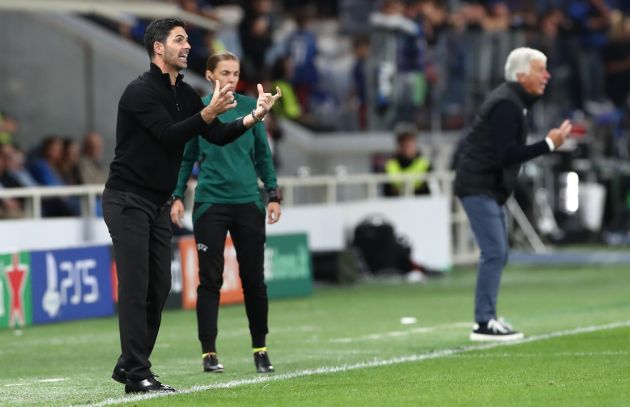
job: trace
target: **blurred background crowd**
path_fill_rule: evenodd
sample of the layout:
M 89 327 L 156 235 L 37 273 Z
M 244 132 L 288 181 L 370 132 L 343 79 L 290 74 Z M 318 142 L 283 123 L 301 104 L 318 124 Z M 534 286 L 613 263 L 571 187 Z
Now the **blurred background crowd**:
M 503 80 L 503 62 L 511 49 L 524 45 L 535 47 L 548 54 L 553 87 L 547 96 L 557 114 L 603 108 L 600 104 L 607 103 L 616 108 L 624 108 L 630 86 L 630 46 L 630 0 L 375 0 L 279 1 L 265 0 L 237 1 L 171 0 L 183 9 L 217 21 L 216 30 L 188 27 L 191 45 L 190 69 L 203 74 L 207 55 L 225 48 L 241 56 L 243 62 L 242 91 L 259 81 L 271 81 L 287 90 L 279 114 L 320 130 L 389 130 L 397 121 L 415 122 L 419 128 L 460 128 L 465 124 L 486 92 Z M 100 22 L 132 40 L 140 42 L 148 21 L 129 16 L 129 21 L 113 23 L 100 17 Z
M 630 0 L 248 0 L 170 0 L 181 9 L 213 22 L 203 28 L 192 23 L 187 29 L 192 48 L 188 69 L 203 76 L 207 56 L 219 50 L 230 50 L 242 58 L 240 92 L 251 93 L 259 81 L 267 88 L 279 86 L 284 95 L 267 124 L 273 143 L 283 138 L 278 119 L 290 120 L 322 136 L 338 132 L 361 135 L 384 131 L 399 143 L 401 160 L 428 171 L 432 168 L 448 168 L 448 162 L 419 161 L 422 151 L 418 146 L 406 147 L 418 132 L 440 135 L 447 131 L 461 136 L 487 92 L 503 80 L 503 65 L 509 51 L 522 45 L 538 48 L 548 56 L 548 68 L 552 76 L 543 100 L 531 114 L 533 132 L 555 126 L 565 117 L 573 119 L 575 136 L 588 135 L 589 143 L 577 143 L 570 153 L 548 163 L 556 173 L 577 171 L 582 178 L 608 182 L 594 163 L 610 159 L 617 160 L 612 172 L 628 173 L 626 178 L 614 178 L 615 188 L 608 221 L 629 218 L 630 171 L 620 164 L 628 157 L 628 94 L 630 90 Z M 12 114 L 12 105 L 0 102 L 0 187 L 102 183 L 107 173 L 107 163 L 103 161 L 103 136 L 91 130 L 84 134 L 57 134 L 53 127 L 35 146 L 20 143 L 20 122 L 29 119 Z M 140 43 L 148 20 L 131 14 L 113 20 L 101 14 L 84 14 L 83 18 L 104 27 L 125 41 Z M 71 199 L 48 199 L 44 206 L 44 216 L 65 216 L 79 213 L 77 203 Z M 0 200 L 0 217 L 20 217 L 22 209 L 19 199 Z M 373 166 L 380 171 L 398 167 L 382 160 Z M 521 200 L 526 212 L 534 203 L 526 198 Z M 531 190 L 541 183 L 532 180 Z

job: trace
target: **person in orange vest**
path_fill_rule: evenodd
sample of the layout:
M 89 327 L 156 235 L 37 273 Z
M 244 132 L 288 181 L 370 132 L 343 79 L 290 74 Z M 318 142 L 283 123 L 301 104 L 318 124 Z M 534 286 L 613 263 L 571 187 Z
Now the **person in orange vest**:
M 396 132 L 397 142 L 397 152 L 385 163 L 385 172 L 390 175 L 409 174 L 416 174 L 420 176 L 427 174 L 431 169 L 431 163 L 422 153 L 417 144 L 416 128 L 412 126 L 403 126 L 398 128 Z M 386 184 L 384 192 L 386 196 L 402 196 L 405 188 L 405 181 L 397 180 Z M 429 190 L 426 180 L 419 179 L 413 182 L 414 194 L 417 195 L 428 194 Z

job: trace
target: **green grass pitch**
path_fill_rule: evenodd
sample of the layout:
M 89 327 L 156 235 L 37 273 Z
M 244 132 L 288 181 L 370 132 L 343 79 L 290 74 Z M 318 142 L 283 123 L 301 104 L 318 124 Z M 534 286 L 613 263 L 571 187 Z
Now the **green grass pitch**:
M 145 399 L 138 396 L 125 396 L 123 386 L 109 379 L 119 348 L 116 318 L 112 318 L 0 331 L 0 405 L 128 405 L 315 406 L 483 405 L 504 406 L 627 406 L 630 401 L 630 267 L 574 268 L 511 267 L 504 273 L 498 311 L 527 336 L 525 342 L 507 345 L 483 344 L 469 342 L 475 273 L 470 270 L 456 270 L 445 278 L 418 285 L 395 283 L 367 283 L 344 287 L 318 287 L 312 297 L 271 302 L 269 352 L 277 373 L 270 375 L 255 374 L 243 305 L 221 308 L 218 352 L 226 371 L 220 375 L 201 372 L 201 353 L 196 337 L 195 314 L 186 310 L 165 312 L 161 332 L 152 358 L 153 369 L 164 382 L 181 390 L 177 395 Z M 415 324 L 401 324 L 402 317 L 416 317 Z

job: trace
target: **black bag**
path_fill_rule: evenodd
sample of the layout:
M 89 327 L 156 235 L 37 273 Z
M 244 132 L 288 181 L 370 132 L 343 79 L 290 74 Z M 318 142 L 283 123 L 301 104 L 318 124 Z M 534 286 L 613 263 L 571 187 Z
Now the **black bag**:
M 409 245 L 396 236 L 393 225 L 385 220 L 382 216 L 375 215 L 369 217 L 364 220 L 355 228 L 352 246 L 358 250 L 369 270 L 373 274 L 392 273 L 390 272 L 403 273 L 410 271 L 410 262 L 409 257 L 411 251 Z

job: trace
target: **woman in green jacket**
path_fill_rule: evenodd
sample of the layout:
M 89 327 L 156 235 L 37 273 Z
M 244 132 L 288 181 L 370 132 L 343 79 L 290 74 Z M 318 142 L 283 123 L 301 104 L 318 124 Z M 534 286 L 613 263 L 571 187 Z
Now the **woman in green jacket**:
M 199 162 L 199 172 L 193 211 L 194 233 L 197 245 L 200 283 L 197 290 L 197 310 L 198 333 L 203 355 L 203 369 L 207 372 L 223 372 L 223 367 L 217 359 L 216 338 L 220 291 L 223 281 L 225 239 L 229 230 L 236 251 L 240 277 L 242 283 L 256 369 L 261 374 L 275 371 L 267 355 L 266 338 L 268 331 L 268 302 L 266 286 L 264 280 L 265 206 L 258 187 L 258 178 L 262 178 L 267 194 L 267 223 L 272 224 L 278 221 L 281 215 L 280 194 L 264 124 L 254 113 L 256 99 L 235 93 L 236 106 L 217 117 L 224 123 L 251 114 L 257 124 L 236 141 L 222 147 L 215 146 L 198 137 L 188 142 L 185 149 L 171 212 L 172 221 L 181 225 L 184 207 L 181 199 L 194 164 Z M 223 51 L 209 56 L 206 67 L 206 79 L 214 85 L 217 80 L 222 88 L 229 84 L 233 90 L 238 83 L 240 71 L 240 61 L 233 53 Z M 210 99 L 206 97 L 202 100 L 206 105 Z M 279 90 L 274 98 L 279 98 L 281 94 Z

